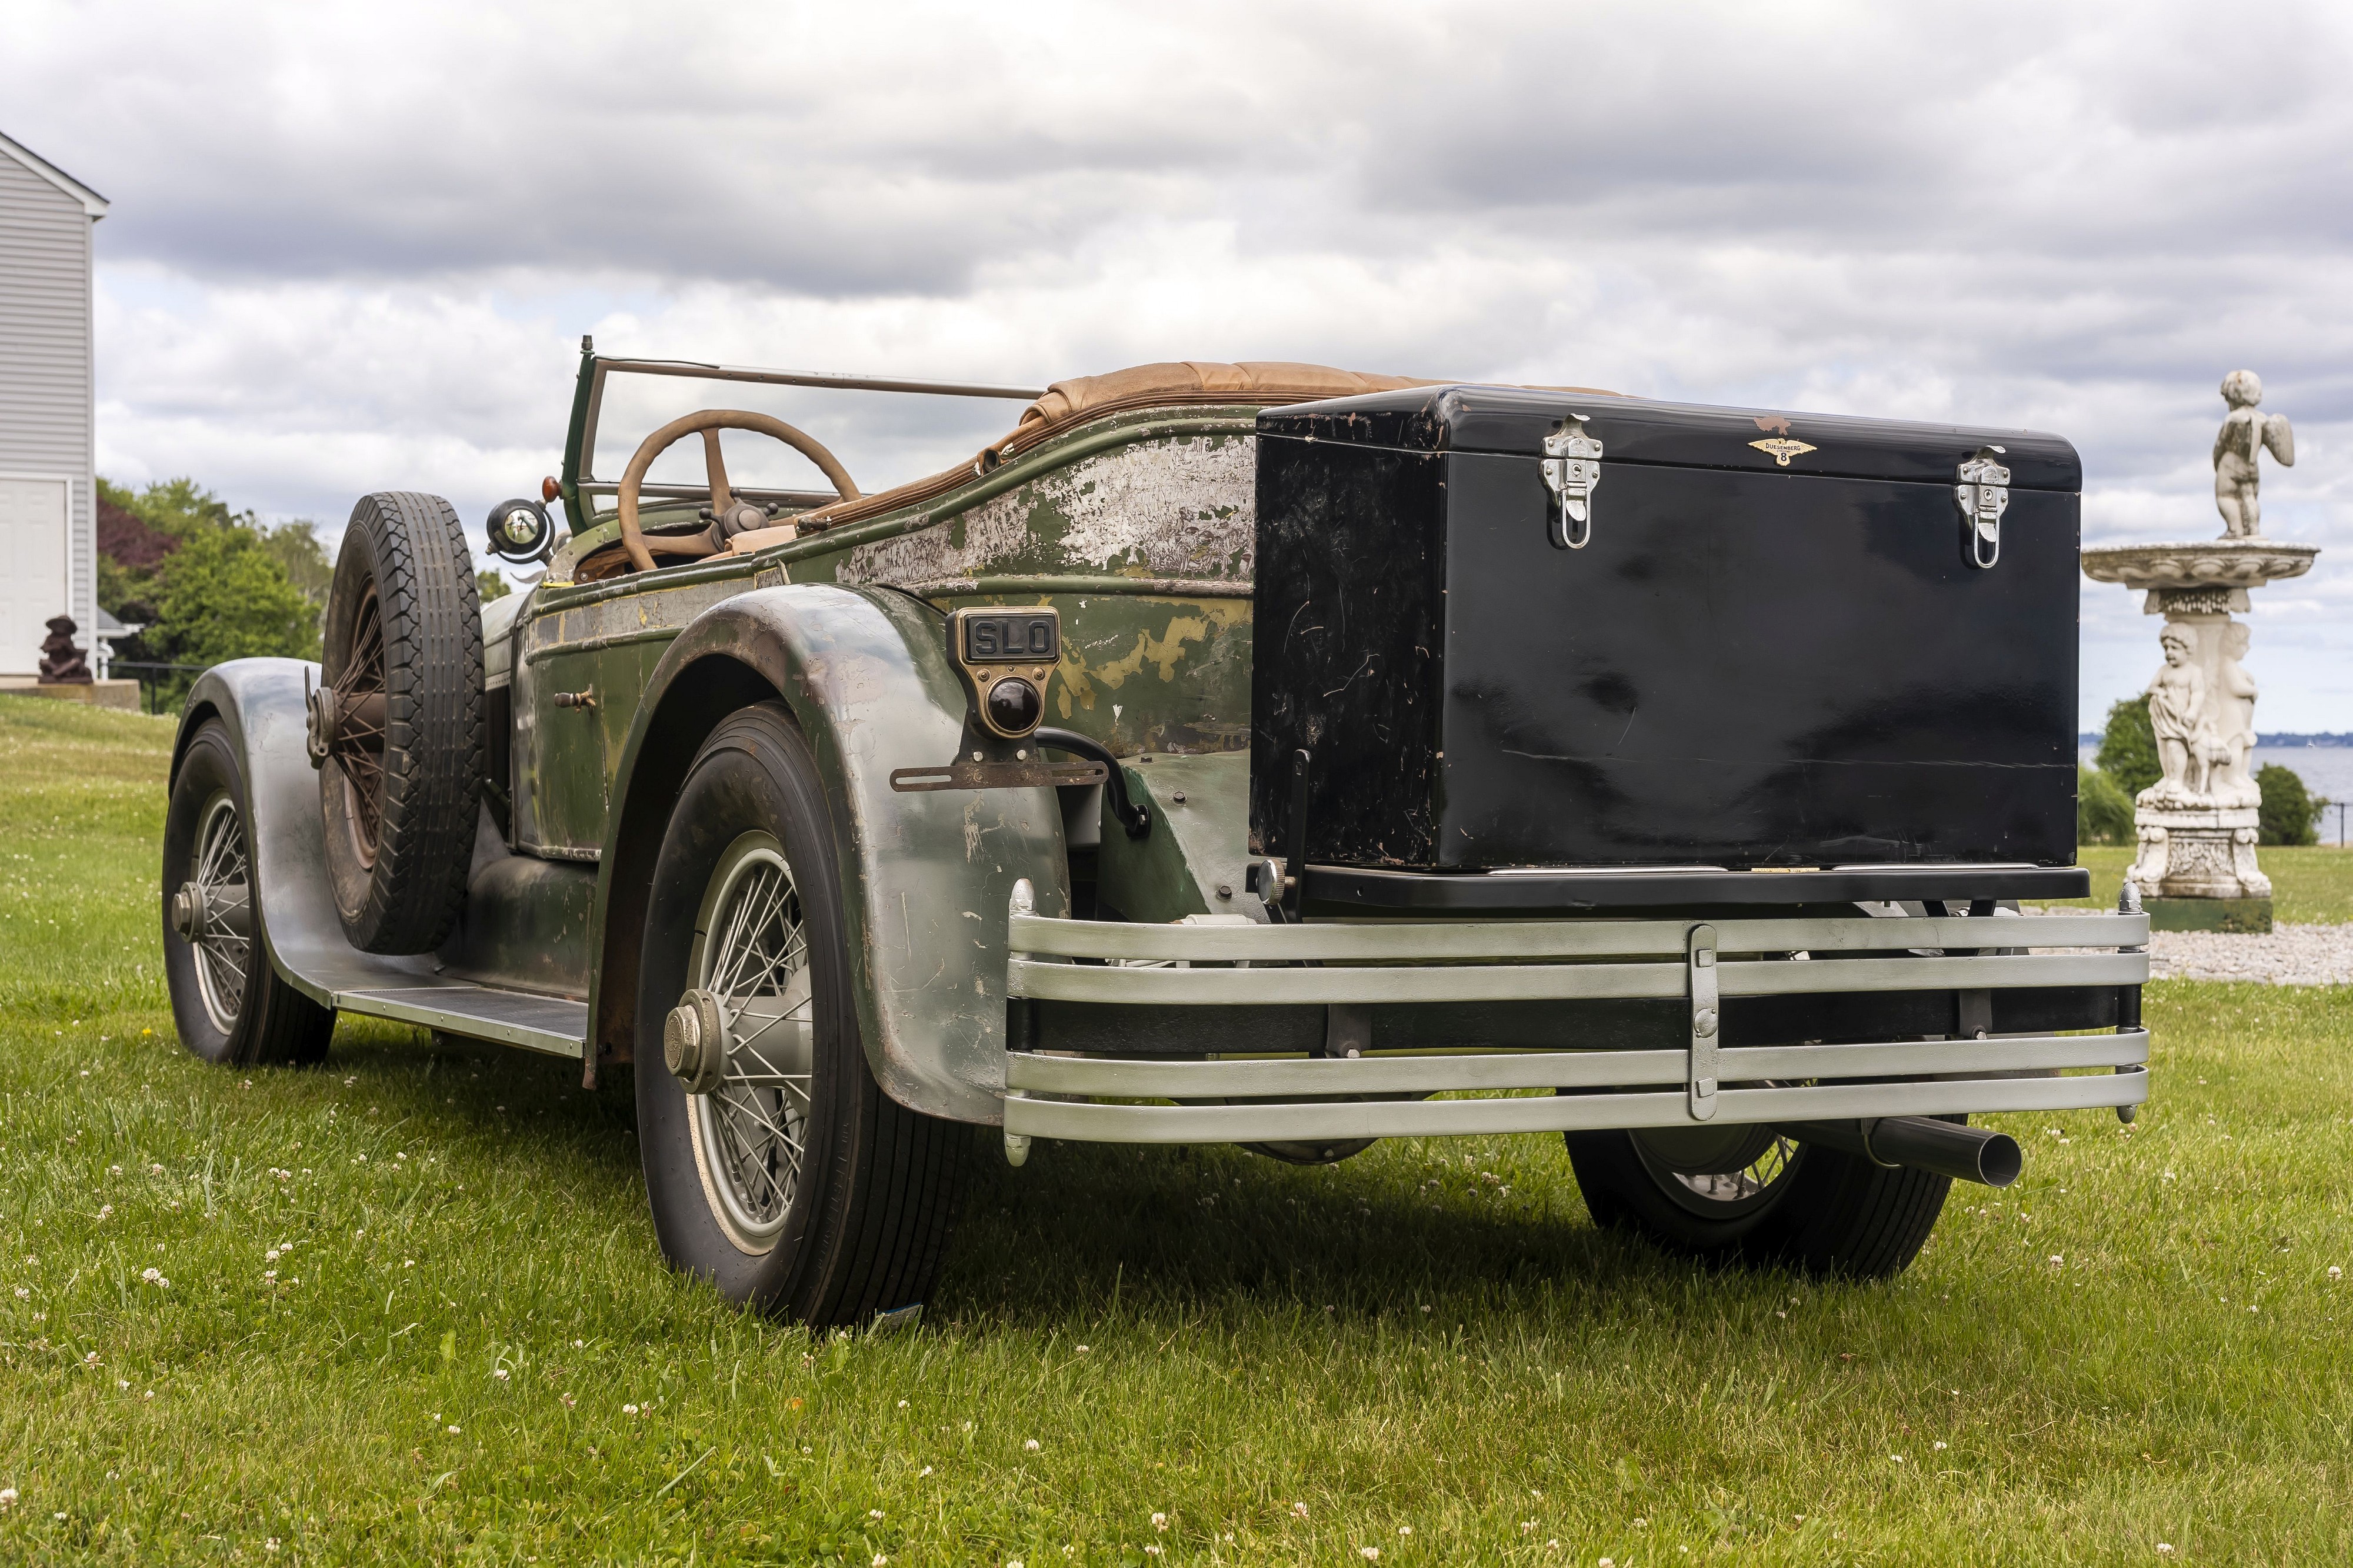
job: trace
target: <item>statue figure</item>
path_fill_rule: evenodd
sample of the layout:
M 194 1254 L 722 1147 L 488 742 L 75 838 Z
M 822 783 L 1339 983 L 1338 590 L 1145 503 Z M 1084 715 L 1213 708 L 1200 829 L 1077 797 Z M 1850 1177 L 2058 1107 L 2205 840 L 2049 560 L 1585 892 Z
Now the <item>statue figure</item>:
M 2230 372 L 2221 384 L 2221 392 L 2230 406 L 2213 447 L 2217 505 L 2226 524 L 2225 538 L 2252 538 L 2260 536 L 2258 456 L 2267 447 L 2282 467 L 2295 465 L 2293 430 L 2285 416 L 2256 412 L 2263 393 L 2259 377 L 2250 370 Z
M 2212 731 L 2206 710 L 2207 682 L 2196 661 L 2189 633 L 2169 623 L 2161 635 L 2165 663 L 2147 687 L 2148 708 L 2163 777 L 2141 795 L 2141 803 L 2156 805 L 2194 805 L 2205 804 Z
M 85 651 L 73 645 L 73 635 L 78 629 L 76 621 L 68 616 L 58 616 L 46 622 L 49 636 L 43 642 L 37 679 L 40 684 L 91 684 L 94 679 L 87 667 Z
M 2209 721 L 2212 735 L 2210 749 L 2209 793 L 2229 804 L 2257 804 L 2261 794 L 2247 765 L 2255 740 L 2254 711 L 2258 692 L 2255 681 L 2241 662 L 2250 648 L 2251 632 L 2245 624 L 2232 620 L 2222 627 L 2222 643 L 2213 690 L 2210 693 Z

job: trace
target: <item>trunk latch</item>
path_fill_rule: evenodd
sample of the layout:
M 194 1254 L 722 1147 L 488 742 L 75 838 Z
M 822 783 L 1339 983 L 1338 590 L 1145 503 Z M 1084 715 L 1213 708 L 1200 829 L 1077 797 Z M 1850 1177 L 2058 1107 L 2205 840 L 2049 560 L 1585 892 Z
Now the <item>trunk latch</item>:
M 1965 555 L 1974 568 L 1990 568 L 1998 562 L 2000 541 L 2000 520 L 2008 504 L 2010 470 L 1996 459 L 2005 449 L 2000 447 L 1987 447 L 1959 465 L 1955 494 L 1965 521 Z
M 1558 497 L 1558 507 L 1551 527 L 1551 542 L 1558 548 L 1581 549 L 1589 542 L 1592 523 L 1591 496 L 1599 482 L 1603 443 L 1585 433 L 1581 426 L 1584 416 L 1571 416 L 1581 424 L 1564 432 L 1544 437 L 1546 457 L 1541 466 L 1545 485 Z

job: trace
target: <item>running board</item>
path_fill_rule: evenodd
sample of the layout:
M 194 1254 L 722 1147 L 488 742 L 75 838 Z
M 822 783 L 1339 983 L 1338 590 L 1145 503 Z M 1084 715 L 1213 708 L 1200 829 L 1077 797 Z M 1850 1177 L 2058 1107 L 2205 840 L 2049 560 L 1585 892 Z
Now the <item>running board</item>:
M 501 1043 L 577 1059 L 583 1057 L 589 1011 L 585 1002 L 453 981 L 447 983 L 345 990 L 333 993 L 333 1005 L 342 1011 L 427 1027 L 460 1037 Z

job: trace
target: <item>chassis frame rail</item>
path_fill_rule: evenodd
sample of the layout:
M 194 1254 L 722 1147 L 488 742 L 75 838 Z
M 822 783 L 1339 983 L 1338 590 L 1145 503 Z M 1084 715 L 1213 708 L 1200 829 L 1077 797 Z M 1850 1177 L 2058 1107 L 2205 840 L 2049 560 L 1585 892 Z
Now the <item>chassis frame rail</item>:
M 1687 1049 L 1447 1049 L 1171 1058 L 1014 1050 L 1007 1058 L 1006 1134 L 1127 1142 L 1244 1142 L 1678 1126 L 2130 1106 L 2147 1100 L 2147 1036 L 2134 1013 L 2114 1031 L 1725 1047 L 1717 1042 L 1720 998 L 1909 990 L 1983 994 L 2010 987 L 2139 987 L 2148 977 L 2147 916 L 2101 913 L 2032 918 L 1828 916 L 1748 920 L 1572 920 L 1438 923 L 1141 925 L 1040 918 L 1017 889 L 1009 928 L 1008 995 L 1031 1001 L 1221 1007 L 1325 1004 L 1340 1018 L 1398 1004 L 1682 998 L 1690 1011 Z M 1512 1097 L 1432 1100 L 1429 1095 L 1512 1093 Z M 1205 1014 L 1203 1039 L 1232 1035 Z

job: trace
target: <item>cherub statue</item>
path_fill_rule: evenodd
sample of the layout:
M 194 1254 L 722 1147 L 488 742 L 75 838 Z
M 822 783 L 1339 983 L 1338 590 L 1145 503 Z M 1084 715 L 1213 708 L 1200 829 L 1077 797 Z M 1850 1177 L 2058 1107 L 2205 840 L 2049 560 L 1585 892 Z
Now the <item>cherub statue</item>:
M 2260 536 L 2258 455 L 2266 447 L 2282 466 L 2295 465 L 2293 430 L 2285 416 L 2276 414 L 2266 416 L 2256 411 L 2263 395 L 2260 378 L 2252 371 L 2237 370 L 2226 375 L 2220 389 L 2230 406 L 2213 447 L 2217 505 L 2225 522 L 2227 538 L 2248 538 Z
M 2246 765 L 2256 742 L 2254 721 L 2258 687 L 2242 662 L 2250 647 L 2251 633 L 2246 624 L 2232 620 L 2222 627 L 2222 646 L 2209 708 L 2211 734 L 2209 752 L 2212 763 L 2208 775 L 2208 792 L 2227 804 L 2250 805 L 2259 802 L 2261 794 Z
M 2189 635 L 2178 626 L 2168 625 L 2160 637 L 2166 661 L 2147 688 L 2148 709 L 2163 777 L 2141 795 L 2141 803 L 2158 806 L 2204 804 L 2214 732 L 2206 711 L 2206 680 L 2196 661 Z

